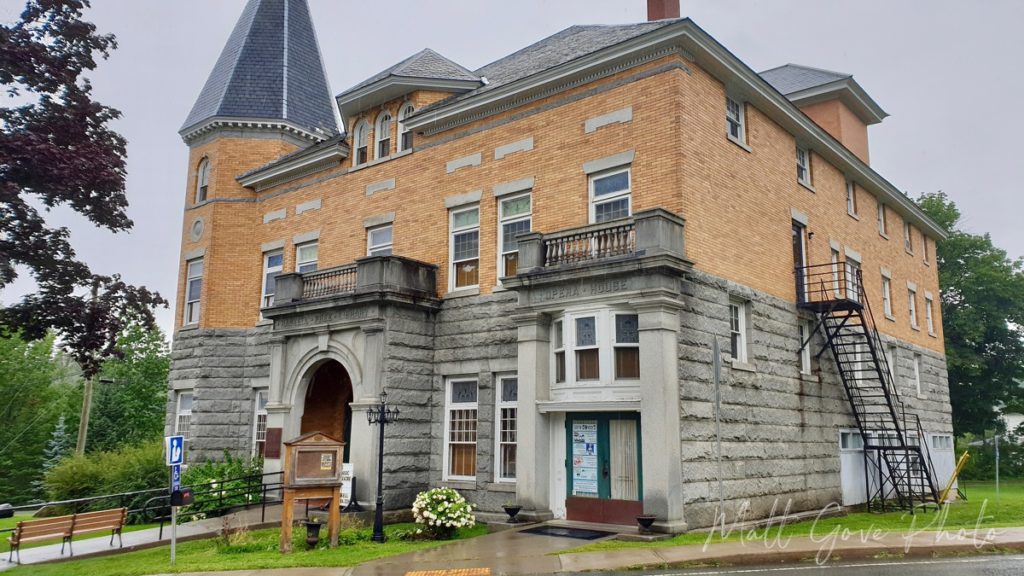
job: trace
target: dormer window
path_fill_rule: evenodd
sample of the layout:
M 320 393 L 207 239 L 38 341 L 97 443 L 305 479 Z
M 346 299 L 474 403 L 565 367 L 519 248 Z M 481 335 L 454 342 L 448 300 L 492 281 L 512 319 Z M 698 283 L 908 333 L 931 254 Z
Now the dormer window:
M 364 164 L 368 161 L 368 146 L 369 126 L 365 119 L 359 121 L 354 129 L 353 143 L 355 150 L 354 166 L 358 166 Z
M 406 127 L 405 120 L 416 111 L 412 103 L 404 103 L 399 112 L 398 121 L 399 143 L 399 152 L 412 149 L 413 139 L 413 133 L 407 125 Z
M 391 133 L 392 117 L 390 112 L 384 111 L 378 117 L 375 128 L 375 154 L 377 159 L 384 158 L 390 155 L 390 148 L 391 142 L 390 137 Z
M 210 171 L 210 164 L 208 159 L 204 158 L 199 165 L 197 175 L 197 184 L 195 198 L 195 202 L 198 203 L 207 201 Z

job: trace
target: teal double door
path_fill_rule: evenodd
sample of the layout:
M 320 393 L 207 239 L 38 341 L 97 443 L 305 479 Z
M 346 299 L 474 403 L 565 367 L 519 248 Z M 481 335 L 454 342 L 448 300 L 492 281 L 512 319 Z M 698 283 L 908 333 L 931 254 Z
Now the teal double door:
M 592 522 L 634 524 L 636 515 L 642 514 L 642 464 L 640 415 L 635 412 L 604 412 L 600 413 L 566 413 L 566 472 L 567 482 L 566 503 L 567 519 Z

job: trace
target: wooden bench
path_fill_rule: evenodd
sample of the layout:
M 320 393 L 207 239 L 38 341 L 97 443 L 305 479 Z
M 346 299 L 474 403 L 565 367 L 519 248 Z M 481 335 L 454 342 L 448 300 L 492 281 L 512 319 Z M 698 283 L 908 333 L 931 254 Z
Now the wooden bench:
M 102 531 L 111 530 L 110 544 L 112 547 L 114 535 L 118 537 L 119 545 L 123 547 L 121 536 L 127 513 L 126 508 L 108 510 L 23 521 L 17 523 L 14 533 L 8 539 L 10 547 L 8 562 L 16 555 L 19 564 L 21 543 L 62 538 L 61 555 L 66 545 L 73 557 L 72 540 L 74 536 Z

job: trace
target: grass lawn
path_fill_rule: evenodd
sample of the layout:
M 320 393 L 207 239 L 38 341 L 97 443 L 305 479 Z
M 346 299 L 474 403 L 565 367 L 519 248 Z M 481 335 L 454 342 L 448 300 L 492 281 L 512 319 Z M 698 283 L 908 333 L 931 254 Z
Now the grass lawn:
M 337 548 L 332 549 L 327 546 L 326 530 L 321 535 L 321 545 L 317 549 L 307 550 L 304 540 L 306 531 L 298 526 L 294 531 L 292 554 L 283 555 L 278 552 L 279 529 L 268 529 L 236 534 L 226 539 L 218 537 L 178 544 L 176 565 L 172 568 L 169 564 L 169 547 L 163 546 L 144 550 L 94 558 L 38 565 L 24 565 L 9 571 L 14 576 L 138 576 L 158 573 L 238 570 L 292 567 L 334 567 L 355 565 L 366 561 L 442 545 L 445 541 L 401 540 L 398 535 L 416 530 L 416 524 L 396 524 L 384 527 L 389 540 L 382 545 L 370 541 L 371 529 L 349 529 L 341 531 L 341 542 Z M 459 529 L 457 540 L 487 534 L 486 525 L 478 525 L 473 528 Z
M 0 530 L 13 529 L 18 522 L 32 519 L 31 513 L 25 512 L 18 512 L 11 518 L 0 519 Z M 7 539 L 14 533 L 10 532 L 0 532 L 0 553 L 6 554 L 10 548 Z M 24 549 L 61 542 L 60 537 L 52 540 L 25 543 L 21 546 Z M 123 532 L 128 532 L 160 526 L 157 524 L 141 524 L 139 525 L 129 525 L 124 527 Z M 84 537 L 74 539 L 75 542 L 86 539 L 96 537 L 104 537 L 109 538 L 109 531 L 105 537 L 103 533 L 97 533 L 89 534 Z
M 1024 480 L 1001 481 L 1000 498 L 996 503 L 994 482 L 982 482 L 960 481 L 961 488 L 969 499 L 949 504 L 938 514 L 933 509 L 913 515 L 903 512 L 883 513 L 854 512 L 842 517 L 823 518 L 815 523 L 814 519 L 786 525 L 781 530 L 778 526 L 741 532 L 736 529 L 724 537 L 717 531 L 709 538 L 707 531 L 682 534 L 670 539 L 653 542 L 630 542 L 614 540 L 593 543 L 563 552 L 572 553 L 632 548 L 696 545 L 728 541 L 760 539 L 767 537 L 771 539 L 814 534 L 820 539 L 836 529 L 854 532 L 879 530 L 891 533 L 905 532 L 911 530 L 947 530 L 1017 526 L 1024 526 Z

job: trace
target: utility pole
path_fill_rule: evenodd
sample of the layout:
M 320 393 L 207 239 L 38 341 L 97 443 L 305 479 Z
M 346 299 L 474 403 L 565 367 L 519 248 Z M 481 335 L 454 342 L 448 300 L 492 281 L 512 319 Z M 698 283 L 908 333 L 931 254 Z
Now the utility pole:
M 75 454 L 80 456 L 84 454 L 86 444 L 93 392 L 93 382 L 94 376 L 89 376 L 85 382 L 78 434 L 76 442 Z M 89 323 L 90 329 L 94 326 L 95 307 L 98 297 L 98 281 L 94 280 L 91 293 L 91 304 L 89 314 Z

